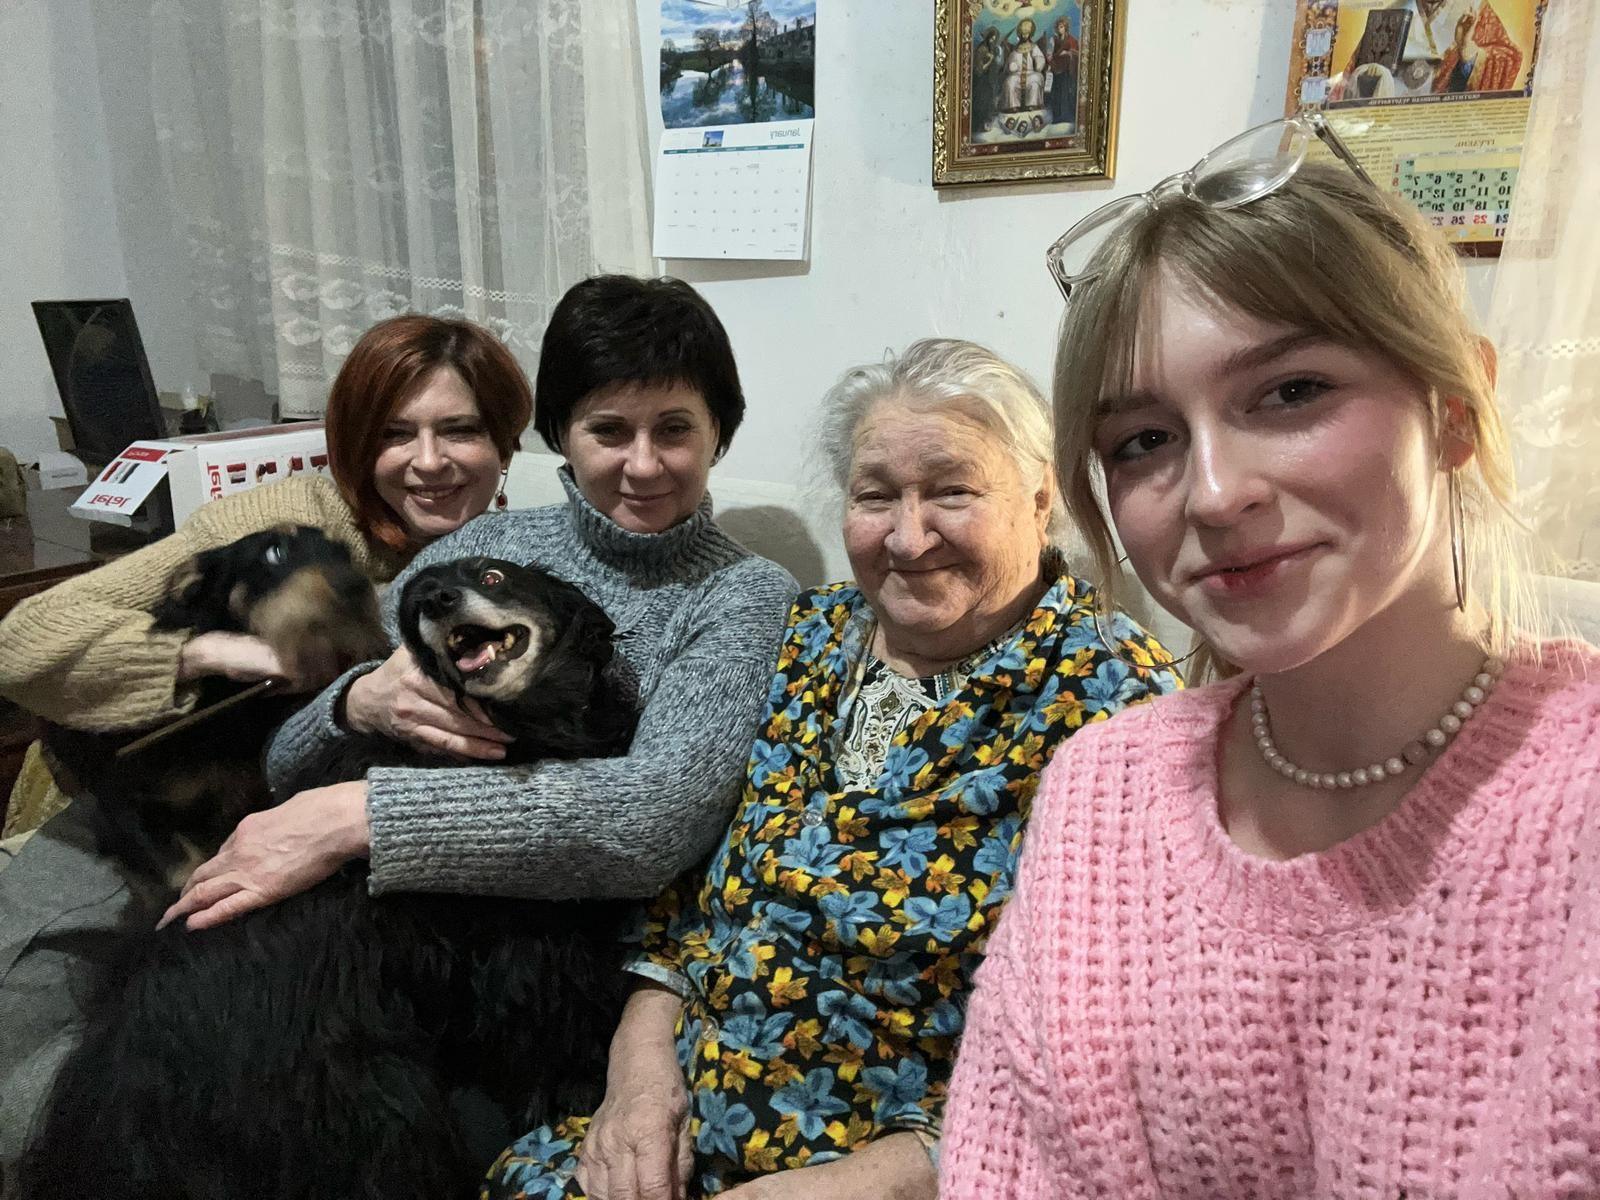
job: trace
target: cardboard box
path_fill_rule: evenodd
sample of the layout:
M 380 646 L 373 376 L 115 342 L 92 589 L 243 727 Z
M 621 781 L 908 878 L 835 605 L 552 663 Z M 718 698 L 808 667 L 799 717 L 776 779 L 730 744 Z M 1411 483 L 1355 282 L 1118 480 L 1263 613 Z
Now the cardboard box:
M 86 469 L 81 461 L 72 455 L 57 451 L 48 451 L 40 454 L 37 466 L 42 489 L 82 487 L 87 483 Z
M 68 510 L 79 517 L 126 525 L 163 479 L 168 480 L 175 523 L 182 524 L 199 506 L 207 501 L 307 472 L 328 474 L 325 434 L 321 421 L 296 423 L 133 443 L 111 462 Z

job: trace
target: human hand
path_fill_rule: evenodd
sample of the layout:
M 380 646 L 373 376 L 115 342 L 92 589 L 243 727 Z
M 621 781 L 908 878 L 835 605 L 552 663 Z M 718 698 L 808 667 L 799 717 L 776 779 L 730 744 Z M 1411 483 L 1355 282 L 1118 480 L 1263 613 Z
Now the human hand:
M 678 1064 L 672 1034 L 681 1000 L 670 992 L 648 984 L 632 997 L 612 1044 L 605 1099 L 593 1118 L 579 1154 L 577 1181 L 590 1200 L 683 1200 L 694 1164 L 689 1129 L 689 1096 Z
M 653 1086 L 642 1080 L 626 1090 L 608 1086 L 604 1102 L 596 1112 L 581 1150 L 576 1179 L 590 1200 L 683 1200 L 694 1163 L 689 1130 L 689 1096 L 673 1059 L 674 1080 Z
M 266 679 L 282 680 L 284 691 L 304 691 L 332 680 L 299 677 L 266 640 L 254 635 L 220 631 L 200 634 L 188 640 L 180 650 L 177 672 L 178 682 L 190 682 L 207 676 L 222 676 L 239 682 L 254 682 Z
M 303 791 L 279 806 L 246 815 L 215 856 L 194 871 L 179 898 L 159 920 L 158 929 L 185 917 L 188 930 L 209 928 L 304 891 L 332 875 L 344 862 L 366 855 L 371 847 L 364 780 Z
M 721 1193 L 724 1200 L 937 1200 L 937 1176 L 932 1161 L 917 1135 L 905 1132 L 886 1135 L 857 1149 L 839 1159 L 820 1164 L 765 1175 Z
M 1467 12 L 1460 17 L 1455 27 L 1454 38 L 1456 48 L 1460 57 L 1465 57 L 1468 43 L 1476 19 L 1473 13 Z
M 463 707 L 454 696 L 423 674 L 408 649 L 402 646 L 375 670 L 356 679 L 345 694 L 345 723 L 354 731 L 368 735 L 377 734 L 429 753 L 492 761 L 504 758 L 511 736 L 493 725 L 476 701 L 468 699 Z

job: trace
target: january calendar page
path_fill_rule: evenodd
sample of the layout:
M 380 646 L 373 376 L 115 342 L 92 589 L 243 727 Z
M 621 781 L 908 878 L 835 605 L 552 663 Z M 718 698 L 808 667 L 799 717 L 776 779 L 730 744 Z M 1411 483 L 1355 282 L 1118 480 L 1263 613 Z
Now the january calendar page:
M 712 0 L 662 0 L 662 25 L 660 102 L 664 129 L 656 164 L 653 250 L 657 257 L 800 260 L 807 252 L 811 147 L 815 116 L 813 88 L 817 0 L 747 0 L 731 5 Z

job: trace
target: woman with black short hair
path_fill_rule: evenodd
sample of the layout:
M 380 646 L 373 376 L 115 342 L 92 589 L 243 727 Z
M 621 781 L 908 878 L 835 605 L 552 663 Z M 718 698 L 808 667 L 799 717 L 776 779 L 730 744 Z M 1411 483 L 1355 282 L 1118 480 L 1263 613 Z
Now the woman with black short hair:
M 704 299 L 682 281 L 602 276 L 575 285 L 551 315 L 536 383 L 534 427 L 562 457 L 566 504 L 486 516 L 428 547 L 397 580 L 385 609 L 392 636 L 395 599 L 409 574 L 428 564 L 476 555 L 533 563 L 578 586 L 606 609 L 618 629 L 618 656 L 636 677 L 642 716 L 630 752 L 623 757 L 501 766 L 507 735 L 423 676 L 405 649 L 346 674 L 281 729 L 268 749 L 268 777 L 285 803 L 247 819 L 214 859 L 200 867 L 168 917 L 202 928 L 303 891 L 354 858 L 370 859 L 372 891 L 435 891 L 551 898 L 650 897 L 707 855 L 733 809 L 795 584 L 785 570 L 739 546 L 712 521 L 706 476 L 743 417 L 743 396 L 727 335 Z M 453 755 L 458 765 L 441 767 L 438 755 Z
M 686 383 L 698 391 L 717 425 L 716 456 L 724 454 L 744 417 L 745 402 L 731 345 L 711 306 L 688 283 L 669 277 L 645 280 L 613 275 L 590 278 L 571 289 L 556 306 L 544 338 L 536 385 L 537 402 L 532 426 L 550 448 L 560 454 L 562 435 L 583 398 L 620 383 L 657 384 Z

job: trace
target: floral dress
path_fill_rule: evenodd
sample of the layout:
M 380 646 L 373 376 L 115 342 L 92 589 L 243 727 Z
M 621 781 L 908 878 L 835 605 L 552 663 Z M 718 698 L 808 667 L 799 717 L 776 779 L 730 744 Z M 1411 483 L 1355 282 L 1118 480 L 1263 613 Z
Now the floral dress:
M 759 1175 L 829 1161 L 890 1132 L 911 1131 L 936 1139 L 972 974 L 1010 888 L 1028 806 L 1050 754 L 1077 728 L 1181 685 L 1168 652 L 1122 614 L 1093 621 L 1091 589 L 1062 574 L 1019 627 L 979 656 L 926 708 L 899 688 L 900 706 L 896 734 L 888 738 L 881 767 L 865 786 L 837 764 L 855 748 L 839 745 L 842 731 L 864 727 L 857 704 L 871 690 L 873 614 L 854 585 L 837 585 L 802 596 L 792 612 L 739 808 L 707 871 L 683 878 L 650 906 L 634 970 L 685 995 L 676 1044 L 690 1094 L 695 1163 L 690 1195 L 713 1195 Z M 495 1162 L 482 1194 L 490 1199 L 581 1196 L 572 1176 L 587 1117 L 529 1133 Z

